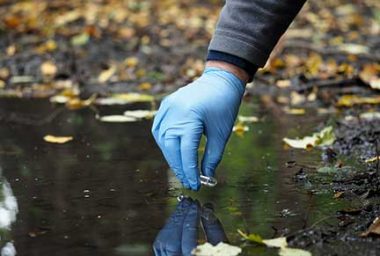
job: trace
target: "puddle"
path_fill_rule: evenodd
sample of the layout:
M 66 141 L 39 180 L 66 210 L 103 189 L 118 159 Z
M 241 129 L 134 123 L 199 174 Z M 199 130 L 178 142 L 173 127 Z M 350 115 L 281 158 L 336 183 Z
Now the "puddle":
M 183 192 L 170 172 L 150 133 L 151 121 L 131 123 L 102 123 L 94 118 L 94 112 L 89 109 L 74 111 L 62 110 L 43 100 L 23 100 L 1 99 L 0 104 L 2 122 L 0 128 L 0 162 L 3 184 L 9 184 L 8 188 L 17 203 L 18 212 L 10 228 L 1 228 L 1 246 L 8 248 L 10 242 L 19 255 L 153 255 L 153 242 L 177 207 L 177 196 Z M 203 188 L 200 193 L 184 193 L 198 202 L 192 215 L 203 215 L 196 209 L 214 209 L 210 212 L 220 221 L 225 235 L 219 235 L 233 244 L 242 244 L 237 229 L 259 234 L 267 239 L 309 227 L 342 207 L 340 201 L 333 200 L 331 193 L 310 194 L 303 188 L 304 184 L 298 184 L 293 179 L 295 171 L 286 167 L 287 161 L 294 160 L 298 163 L 316 165 L 321 159 L 320 151 L 304 152 L 283 149 L 282 138 L 306 135 L 314 132 L 317 125 L 328 117 L 312 114 L 305 116 L 289 116 L 282 119 L 265 115 L 257 104 L 245 104 L 240 113 L 261 117 L 262 121 L 250 125 L 250 130 L 241 137 L 233 134 L 229 143 L 222 163 L 217 171 L 218 186 L 211 188 Z M 47 134 L 75 137 L 72 142 L 61 145 L 45 143 L 42 138 Z M 251 246 L 244 248 L 244 255 L 277 255 L 276 251 L 268 250 L 262 247 Z M 198 225 L 191 237 L 198 242 L 205 242 L 202 226 Z M 100 110 L 109 113 L 122 113 L 126 106 L 120 109 L 115 108 Z M 39 122 L 55 112 L 59 112 L 52 122 Z M 131 108 L 138 109 L 145 106 L 134 104 Z M 178 246 L 179 240 L 171 241 Z

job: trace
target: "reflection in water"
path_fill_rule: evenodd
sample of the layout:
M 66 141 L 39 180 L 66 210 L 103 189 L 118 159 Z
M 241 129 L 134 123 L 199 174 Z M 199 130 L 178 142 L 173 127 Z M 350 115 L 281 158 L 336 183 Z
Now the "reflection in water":
M 191 251 L 197 246 L 199 225 L 201 225 L 208 243 L 215 245 L 221 242 L 227 242 L 227 238 L 220 221 L 214 214 L 212 204 L 206 204 L 201 206 L 197 200 L 194 200 L 188 197 L 182 197 L 174 212 L 170 217 L 165 225 L 158 234 L 154 242 L 153 247 L 155 255 L 165 256 L 178 255 L 191 255 Z
M 10 235 L 9 233 L 11 225 L 16 219 L 16 216 L 18 212 L 18 206 L 17 201 L 15 197 L 9 184 L 6 179 L 2 177 L 1 168 L 0 170 L 0 181 L 1 185 L 0 200 L 0 229 L 1 235 L 0 239 L 2 243 L 9 239 Z M 11 256 L 16 255 L 16 251 L 14 246 L 12 242 L 7 242 L 1 250 L 1 256 Z

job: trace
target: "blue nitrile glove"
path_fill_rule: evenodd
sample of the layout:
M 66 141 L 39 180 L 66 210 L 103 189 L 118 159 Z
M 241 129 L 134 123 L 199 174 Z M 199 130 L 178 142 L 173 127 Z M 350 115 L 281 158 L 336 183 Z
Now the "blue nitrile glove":
M 206 147 L 202 162 L 202 173 L 206 176 L 214 176 L 215 169 L 221 160 L 224 149 L 232 130 L 238 111 L 244 91 L 244 84 L 241 80 L 231 73 L 218 68 L 206 68 L 202 76 L 190 84 L 179 89 L 164 99 L 154 120 L 152 131 L 155 139 L 162 151 L 170 167 L 175 173 L 176 176 L 186 188 L 194 190 L 199 190 L 200 186 L 198 163 L 198 149 L 201 137 L 203 133 L 206 135 L 207 141 Z

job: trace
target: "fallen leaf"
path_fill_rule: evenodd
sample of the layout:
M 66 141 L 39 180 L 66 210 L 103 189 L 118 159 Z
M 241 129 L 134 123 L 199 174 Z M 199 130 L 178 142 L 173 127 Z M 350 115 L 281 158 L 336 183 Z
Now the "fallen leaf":
M 337 199 L 337 198 L 341 198 L 344 194 L 344 192 L 340 191 L 339 191 L 335 193 L 333 197 Z
M 135 122 L 139 120 L 137 118 L 121 115 L 108 115 L 110 116 L 106 116 L 98 117 L 98 120 L 102 122 L 118 123 L 129 122 Z
M 96 97 L 96 95 L 92 95 L 89 99 L 86 100 L 82 100 L 79 98 L 78 97 L 70 98 L 69 99 L 66 103 L 66 107 L 71 110 L 75 110 L 84 108 L 90 106 L 95 101 Z
M 234 256 L 239 255 L 242 251 L 242 249 L 236 246 L 231 245 L 226 243 L 221 242 L 214 246 L 209 243 L 204 243 L 206 244 L 199 245 L 194 249 L 192 250 L 191 254 L 197 256 Z
M 276 86 L 280 88 L 286 88 L 291 86 L 291 80 L 287 79 L 285 80 L 279 80 L 276 82 Z
M 51 143 L 63 144 L 73 140 L 73 137 L 71 136 L 57 136 L 51 135 L 47 135 L 43 137 L 44 141 Z
M 154 99 L 155 98 L 151 95 L 135 93 L 123 93 L 121 94 L 114 94 L 113 93 L 112 98 L 116 99 L 123 100 L 129 103 L 144 102 L 152 102 Z
M 378 161 L 380 161 L 380 156 L 375 156 L 377 157 L 373 157 L 365 160 L 365 163 L 372 163 Z
M 309 252 L 305 250 L 295 248 L 283 247 L 279 250 L 279 256 L 311 256 L 313 255 Z
M 361 236 L 365 236 L 365 237 L 370 235 L 371 234 L 376 235 L 380 235 L 380 217 L 377 217 L 366 231 L 361 234 Z
M 71 44 L 74 46 L 81 46 L 87 44 L 90 38 L 88 34 L 87 33 L 84 33 L 77 35 L 71 38 Z
M 46 62 L 42 63 L 40 68 L 41 72 L 44 77 L 53 77 L 55 76 L 57 72 L 57 68 L 55 64 L 51 61 L 44 61 Z
M 116 67 L 115 65 L 111 65 L 109 68 L 101 72 L 98 77 L 98 81 L 101 83 L 105 83 L 106 82 L 113 76 L 116 71 Z
M 260 236 L 256 234 L 249 234 L 249 235 L 240 230 L 237 230 L 237 231 L 245 240 L 257 243 L 267 245 L 265 246 L 279 248 L 286 247 L 287 245 L 286 237 L 281 237 L 273 239 L 262 239 L 261 236 Z
M 268 247 L 280 248 L 279 255 L 282 256 L 311 256 L 313 255 L 309 252 L 301 249 L 293 248 L 289 248 L 287 247 L 288 245 L 286 237 L 280 237 L 272 239 L 262 239 L 261 236 L 254 234 L 249 234 L 249 235 L 245 233 L 240 230 L 236 230 L 245 240 L 265 245 Z
M 356 44 L 340 44 L 338 47 L 338 49 L 347 53 L 352 54 L 365 54 L 369 52 L 369 50 L 368 46 Z
M 144 119 L 142 118 L 151 119 L 155 115 L 157 111 L 145 110 L 134 110 L 130 111 L 125 111 L 124 114 L 125 116 L 132 117 L 138 119 Z
M 284 138 L 283 141 L 288 145 L 294 148 L 307 149 L 311 147 L 320 146 L 327 146 L 333 144 L 335 140 L 335 135 L 332 126 L 328 126 L 318 133 L 315 133 L 311 136 L 307 136 L 301 139 L 294 139 Z
M 136 67 L 138 63 L 138 59 L 135 57 L 129 57 L 125 59 L 124 62 L 125 65 L 130 68 L 135 67 Z
M 238 117 L 238 121 L 244 123 L 254 123 L 259 121 L 258 117 L 254 116 L 245 116 L 239 115 Z
M 142 90 L 149 90 L 153 87 L 152 86 L 150 83 L 146 82 L 145 82 L 143 83 L 142 83 L 139 85 L 138 86 L 139 89 Z
M 351 107 L 355 105 L 372 104 L 380 104 L 380 96 L 368 97 L 362 97 L 354 95 L 344 95 L 337 101 L 336 106 L 341 107 Z
M 292 115 L 304 115 L 306 112 L 306 110 L 302 108 L 293 108 L 285 107 L 284 110 L 285 113 Z
M 241 123 L 237 123 L 233 128 L 233 130 L 231 130 L 237 134 L 237 135 L 241 137 L 243 136 L 245 132 L 249 131 L 249 127 L 245 125 L 244 125 Z

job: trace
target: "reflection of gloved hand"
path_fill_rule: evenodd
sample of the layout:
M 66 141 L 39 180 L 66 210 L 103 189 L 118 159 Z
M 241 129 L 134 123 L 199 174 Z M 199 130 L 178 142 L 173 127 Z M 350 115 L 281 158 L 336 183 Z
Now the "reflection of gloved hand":
M 206 204 L 202 207 L 201 216 L 201 222 L 206 236 L 206 240 L 212 245 L 216 245 L 221 242 L 228 242 L 228 240 L 221 223 L 218 218 L 214 215 L 214 211 L 212 205 L 210 204 Z
M 176 210 L 169 219 L 164 227 L 157 236 L 153 245 L 154 251 L 156 256 L 172 256 L 191 255 L 191 251 L 196 247 L 197 241 L 199 221 L 200 207 L 198 202 L 188 198 L 184 198 L 177 206 Z
M 157 236 L 153 245 L 154 251 L 156 256 L 174 256 L 185 255 L 183 256 L 191 255 L 191 252 L 197 245 L 199 218 L 201 216 L 202 225 L 205 232 L 207 241 L 212 244 L 215 245 L 222 241 L 226 242 L 227 238 L 220 222 L 214 214 L 212 208 L 205 205 L 202 209 L 197 201 L 194 201 L 190 198 L 184 198 L 179 203 L 175 211 L 161 230 Z
M 202 173 L 207 176 L 214 176 L 215 169 L 221 159 L 227 141 L 231 133 L 232 129 L 244 91 L 244 83 L 231 73 L 217 68 L 207 68 L 202 76 L 192 83 L 178 90 L 164 99 L 155 118 L 152 129 L 152 132 L 166 159 L 178 178 L 187 189 L 198 190 L 200 186 L 198 166 L 198 149 L 202 133 L 206 135 L 207 139 L 207 143 L 205 152 L 202 163 Z

